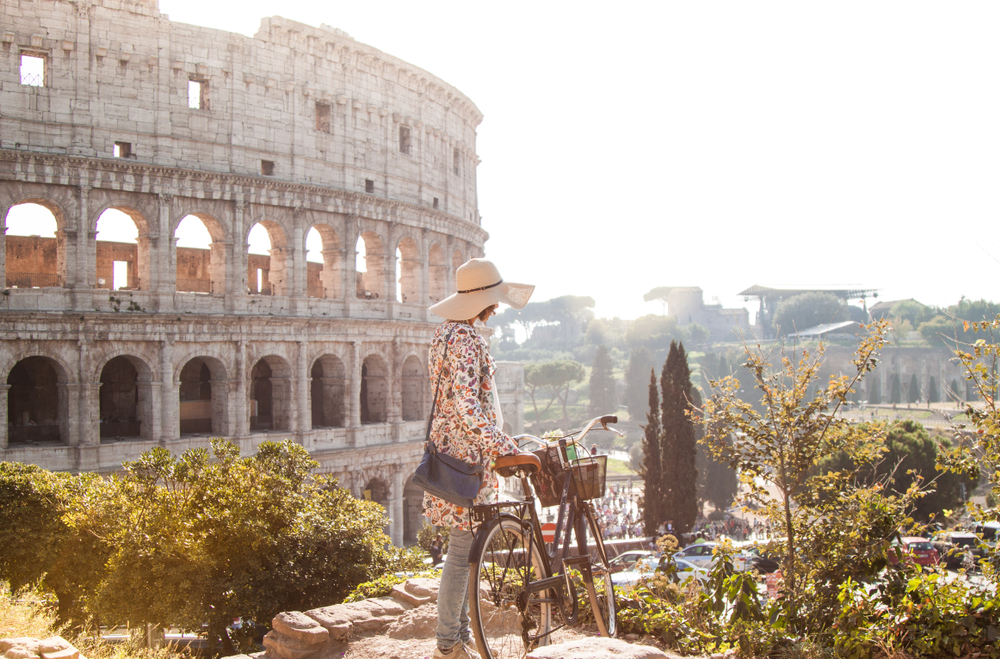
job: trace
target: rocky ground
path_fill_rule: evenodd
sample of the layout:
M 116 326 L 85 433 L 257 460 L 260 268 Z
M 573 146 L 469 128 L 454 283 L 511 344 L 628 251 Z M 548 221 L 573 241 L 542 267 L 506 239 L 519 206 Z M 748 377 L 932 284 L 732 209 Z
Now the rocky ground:
M 390 596 L 300 612 L 283 612 L 272 620 L 272 629 L 264 638 L 265 652 L 254 655 L 254 659 L 429 659 L 434 652 L 437 615 L 437 580 L 416 578 L 396 586 Z M 594 630 L 568 628 L 554 632 L 551 646 L 537 649 L 528 655 L 529 659 L 560 659 L 564 657 L 583 659 L 615 657 L 622 659 L 659 659 L 669 655 L 654 647 L 624 640 L 600 638 Z M 244 655 L 229 659 L 251 659 Z

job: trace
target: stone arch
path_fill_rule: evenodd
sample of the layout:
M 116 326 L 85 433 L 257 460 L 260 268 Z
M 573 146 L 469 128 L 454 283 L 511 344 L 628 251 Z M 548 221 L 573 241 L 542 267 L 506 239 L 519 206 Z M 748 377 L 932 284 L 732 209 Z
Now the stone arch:
M 397 301 L 410 304 L 422 304 L 421 293 L 421 268 L 422 264 L 418 244 L 412 237 L 405 236 L 399 240 L 395 251 L 398 267 L 398 285 L 396 289 Z
M 402 417 L 403 421 L 414 421 L 426 417 L 426 389 L 428 378 L 426 366 L 420 358 L 411 353 L 403 362 L 401 372 L 401 389 Z
M 461 250 L 456 248 L 453 252 L 452 257 L 452 270 L 455 271 L 466 261 Z
M 210 241 L 207 249 L 194 247 L 176 247 L 176 268 L 175 291 L 180 292 L 196 292 L 223 295 L 226 291 L 226 274 L 230 243 L 227 239 L 226 225 L 213 215 L 202 212 L 189 212 L 180 216 L 173 222 L 171 235 L 176 239 L 180 225 L 191 216 L 202 223 L 209 235 Z
M 96 240 L 94 244 L 96 269 L 95 274 L 98 288 L 113 290 L 114 266 L 115 261 L 127 263 L 127 279 L 123 290 L 150 290 L 152 279 L 151 263 L 152 259 L 149 222 L 140 210 L 130 205 L 115 203 L 105 203 L 94 215 L 93 230 L 98 231 L 99 224 L 108 210 L 119 211 L 132 220 L 137 230 L 135 247 L 130 243 L 107 240 Z M 103 248 L 99 243 L 108 243 Z
M 361 390 L 359 404 L 361 424 L 383 423 L 388 421 L 391 394 L 389 369 L 387 363 L 380 355 L 371 354 L 363 359 L 361 377 Z
M 416 544 L 419 531 L 423 524 L 423 490 L 412 482 L 413 476 L 412 472 L 406 480 L 403 491 L 403 545 L 410 545 Z
M 262 294 L 278 296 L 285 296 L 289 294 L 291 289 L 291 273 L 290 264 L 287 257 L 288 250 L 286 229 L 279 223 L 275 221 L 262 219 L 250 224 L 244 235 L 244 241 L 249 247 L 249 234 L 257 224 L 261 225 L 267 233 L 270 243 L 269 257 L 248 253 L 248 281 L 251 294 Z M 261 286 L 259 292 L 256 287 L 258 280 L 258 270 L 261 271 Z
M 314 297 L 330 299 L 338 299 L 344 297 L 341 289 L 343 261 L 341 252 L 342 247 L 339 235 L 329 224 L 315 223 L 308 228 L 317 230 L 322 242 L 322 264 L 311 263 L 307 261 L 307 288 L 309 297 Z
M 383 240 L 379 234 L 369 230 L 361 233 L 358 238 L 358 243 L 363 243 L 365 257 L 365 272 L 356 271 L 356 297 L 360 299 L 376 299 L 382 297 L 384 290 L 385 273 L 384 244 Z
M 250 431 L 286 431 L 290 430 L 292 411 L 291 369 L 288 362 L 282 357 L 275 355 L 267 355 L 257 360 L 251 368 L 249 386 Z
M 153 414 L 152 391 L 152 371 L 144 359 L 131 355 L 119 355 L 110 358 L 103 365 L 100 372 L 99 413 L 100 426 L 99 434 L 101 438 L 150 438 Z
M 228 381 L 226 368 L 220 360 L 214 357 L 199 355 L 186 360 L 179 373 L 179 434 L 184 435 L 194 435 L 207 434 L 225 436 L 231 434 L 228 425 Z
M 429 265 L 428 273 L 429 275 L 429 285 L 428 289 L 429 299 L 430 303 L 436 303 L 444 299 L 447 295 L 447 289 L 448 269 L 445 259 L 444 251 L 439 243 L 433 243 L 430 248 L 428 257 Z
M 4 239 L 4 254 L 0 255 L 3 259 L 4 265 L 5 287 L 10 288 L 60 287 L 65 286 L 67 279 L 67 249 L 65 212 L 60 205 L 46 198 L 40 198 L 33 195 L 24 195 L 3 206 L 2 212 Z M 6 233 L 9 227 L 8 220 L 11 211 L 16 207 L 31 204 L 41 207 L 50 214 L 55 224 L 55 237 L 18 237 Z
M 67 387 L 69 383 L 68 372 L 63 364 L 49 356 L 31 355 L 19 358 L 9 369 L 6 382 L 8 386 L 7 397 L 8 444 L 25 444 L 39 442 L 69 443 L 69 399 Z
M 350 389 L 346 368 L 340 358 L 331 354 L 323 354 L 313 362 L 310 373 L 310 388 L 312 427 L 346 427 L 347 396 Z

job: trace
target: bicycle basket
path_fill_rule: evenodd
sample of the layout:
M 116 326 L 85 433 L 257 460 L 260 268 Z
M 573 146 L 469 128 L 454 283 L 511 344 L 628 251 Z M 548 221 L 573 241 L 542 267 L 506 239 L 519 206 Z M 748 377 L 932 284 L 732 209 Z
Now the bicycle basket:
M 551 507 L 560 503 L 565 482 L 566 474 L 562 469 L 558 455 L 559 445 L 553 445 L 532 452 L 540 459 L 541 469 L 530 476 L 530 480 L 542 507 Z
M 586 455 L 577 459 L 570 461 L 573 480 L 573 486 L 581 499 L 586 500 L 603 497 L 605 493 L 607 455 Z

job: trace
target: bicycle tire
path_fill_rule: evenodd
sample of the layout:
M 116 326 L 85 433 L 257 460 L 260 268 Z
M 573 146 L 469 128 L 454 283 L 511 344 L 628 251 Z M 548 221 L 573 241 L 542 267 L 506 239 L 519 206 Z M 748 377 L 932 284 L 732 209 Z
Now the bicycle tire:
M 617 633 L 617 608 L 611 570 L 601 533 L 592 509 L 589 504 L 584 507 L 584 512 L 587 522 L 597 553 L 597 559 L 591 561 L 591 579 L 585 583 L 597 626 L 601 636 L 614 637 Z
M 529 596 L 523 586 L 526 577 L 538 578 L 546 574 L 542 552 L 537 543 L 533 543 L 530 565 L 511 564 L 509 557 L 520 553 L 523 557 L 532 527 L 513 518 L 500 518 L 479 532 L 487 534 L 476 555 L 472 557 L 469 582 L 469 606 L 470 624 L 482 659 L 518 659 L 534 648 L 548 644 L 551 627 L 551 591 Z

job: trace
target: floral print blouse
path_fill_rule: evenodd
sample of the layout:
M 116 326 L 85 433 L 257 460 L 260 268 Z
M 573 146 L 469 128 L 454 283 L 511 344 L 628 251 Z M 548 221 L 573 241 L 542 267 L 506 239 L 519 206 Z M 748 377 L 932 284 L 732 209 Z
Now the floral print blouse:
M 495 502 L 500 480 L 490 466 L 496 457 L 518 453 L 517 444 L 496 425 L 497 420 L 492 391 L 496 366 L 485 341 L 473 327 L 463 322 L 446 322 L 439 325 L 431 342 L 429 357 L 429 369 L 432 387 L 436 387 L 440 373 L 440 386 L 430 436 L 438 451 L 457 457 L 471 464 L 485 464 L 482 486 L 475 501 L 476 505 Z M 472 531 L 469 510 L 425 493 L 423 509 L 431 524 Z M 446 338 L 448 342 L 446 364 L 444 358 Z

